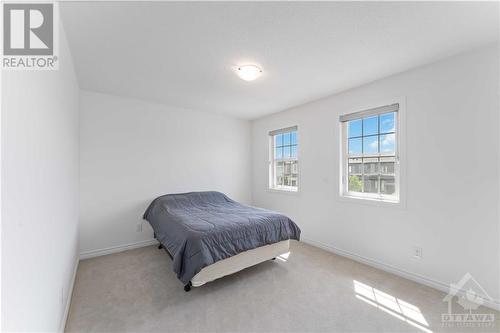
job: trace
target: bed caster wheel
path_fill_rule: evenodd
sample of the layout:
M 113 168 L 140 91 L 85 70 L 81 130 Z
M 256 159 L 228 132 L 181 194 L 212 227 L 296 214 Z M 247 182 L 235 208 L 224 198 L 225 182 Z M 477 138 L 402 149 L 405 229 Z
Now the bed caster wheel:
M 158 249 L 162 249 L 163 247 L 163 245 L 161 243 L 158 247 Z
M 189 292 L 191 289 L 192 284 L 191 282 L 187 282 L 189 283 L 184 286 L 184 290 L 185 292 Z

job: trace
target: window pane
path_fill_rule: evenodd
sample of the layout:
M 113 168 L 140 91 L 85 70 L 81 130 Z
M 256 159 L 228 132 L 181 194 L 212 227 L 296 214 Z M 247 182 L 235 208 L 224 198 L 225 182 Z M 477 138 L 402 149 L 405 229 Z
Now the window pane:
M 284 145 L 283 144 L 283 135 L 281 134 L 277 135 L 275 135 L 274 138 L 275 142 L 274 146 L 276 147 Z
M 363 134 L 364 136 L 378 134 L 378 116 L 373 116 L 375 117 L 364 118 L 363 121 Z
M 378 136 L 371 136 L 369 137 L 363 137 L 363 153 L 366 154 L 371 154 L 378 153 Z
M 359 175 L 361 176 L 363 172 L 362 167 L 363 166 L 361 158 L 350 158 L 348 162 L 349 163 L 348 167 L 349 173 L 349 175 Z
M 278 147 L 276 148 L 275 149 L 275 159 L 282 159 L 283 157 L 283 149 L 282 147 Z
M 365 175 L 364 180 L 364 192 L 367 193 L 378 193 L 378 175 L 368 175 L 370 176 Z
M 356 138 L 354 139 L 349 139 L 349 154 L 352 155 L 361 154 L 362 152 L 362 138 Z
M 364 158 L 363 161 L 364 168 L 364 172 L 365 176 L 368 175 L 378 175 L 378 158 Z
M 283 162 L 277 162 L 276 165 L 276 185 L 283 185 L 284 164 Z
M 291 172 L 293 177 L 297 178 L 298 176 L 298 161 L 294 161 L 292 162 L 291 163 Z
M 273 144 L 274 146 L 272 152 L 274 156 L 272 173 L 274 173 L 274 178 L 270 186 L 283 189 L 283 186 L 292 187 L 297 187 L 298 183 L 298 148 L 297 144 L 298 138 L 297 131 L 289 131 L 289 132 L 277 134 L 273 136 Z
M 284 165 L 284 185 L 287 186 L 292 186 L 292 166 L 293 162 L 290 161 L 286 161 Z
M 287 175 L 291 175 L 292 171 L 291 172 L 292 168 L 292 162 L 288 161 L 284 163 L 284 175 L 287 176 Z
M 394 153 L 395 151 L 395 134 L 386 134 L 380 136 L 380 151 L 384 153 Z
M 380 159 L 380 174 L 383 175 L 394 175 L 395 173 L 395 157 L 383 157 L 381 158 Z
M 286 133 L 284 133 L 283 136 L 283 145 L 290 145 L 290 132 Z
M 361 158 L 351 158 L 348 162 L 348 190 L 351 192 L 362 192 L 362 171 L 363 173 L 362 166 L 363 168 L 362 160 Z
M 359 120 L 355 120 L 351 121 L 348 122 L 348 132 L 349 138 L 362 136 L 362 121 L 360 118 Z
M 398 115 L 396 111 L 386 113 L 368 116 L 362 119 L 356 119 L 347 122 L 343 128 L 347 133 L 343 132 L 344 138 L 343 140 L 347 140 L 347 148 L 348 152 L 346 169 L 342 179 L 347 182 L 346 187 L 349 192 L 358 192 L 363 193 L 393 195 L 397 193 L 397 188 L 396 178 L 399 168 L 396 159 L 397 141 L 396 132 L 398 125 Z
M 395 131 L 395 112 L 390 112 L 392 113 L 388 113 L 380 115 L 380 133 L 396 132 Z
M 297 132 L 293 131 L 295 132 L 291 132 L 291 143 L 292 145 L 296 145 L 297 143 Z
M 351 175 L 349 177 L 348 187 L 348 191 L 353 192 L 362 192 L 362 183 L 361 176 Z
M 290 146 L 287 146 L 283 147 L 283 158 L 285 159 L 289 159 L 291 155 L 291 148 Z
M 395 193 L 395 177 L 393 176 L 381 176 L 380 183 L 381 188 L 380 191 L 382 194 L 386 194 L 391 195 Z

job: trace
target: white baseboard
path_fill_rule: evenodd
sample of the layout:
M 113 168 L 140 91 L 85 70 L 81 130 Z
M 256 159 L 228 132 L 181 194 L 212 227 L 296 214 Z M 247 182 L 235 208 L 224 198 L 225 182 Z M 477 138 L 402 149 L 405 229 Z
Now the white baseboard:
M 124 251 L 137 248 L 158 244 L 158 241 L 154 239 L 142 241 L 116 246 L 100 249 L 82 252 L 80 254 L 80 260 L 101 256 L 105 255 Z
M 417 274 L 409 272 L 373 259 L 369 258 L 334 247 L 315 240 L 304 238 L 300 238 L 303 242 L 336 254 L 365 264 L 399 276 L 441 291 L 447 294 L 449 292 L 450 284 L 445 283 Z M 483 305 L 498 311 L 500 311 L 500 300 L 492 300 L 484 298 L 483 301 L 484 301 Z M 466 291 L 464 290 L 459 290 L 458 295 L 464 295 Z
M 76 258 L 74 268 L 71 280 L 69 289 L 68 290 L 65 308 L 61 322 L 60 327 L 58 332 L 64 332 L 67 320 L 69 313 L 72 297 L 74 285 L 75 283 L 78 266 L 79 262 L 79 258 Z

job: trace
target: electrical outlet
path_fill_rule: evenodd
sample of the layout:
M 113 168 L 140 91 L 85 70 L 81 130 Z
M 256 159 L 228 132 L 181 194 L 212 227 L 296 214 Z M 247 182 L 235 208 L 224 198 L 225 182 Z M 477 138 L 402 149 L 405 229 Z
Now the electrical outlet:
M 414 246 L 413 249 L 413 258 L 418 259 L 422 259 L 422 255 L 423 251 L 421 247 L 417 246 Z
M 137 224 L 136 228 L 136 232 L 142 232 L 142 223 L 138 223 L 140 224 Z

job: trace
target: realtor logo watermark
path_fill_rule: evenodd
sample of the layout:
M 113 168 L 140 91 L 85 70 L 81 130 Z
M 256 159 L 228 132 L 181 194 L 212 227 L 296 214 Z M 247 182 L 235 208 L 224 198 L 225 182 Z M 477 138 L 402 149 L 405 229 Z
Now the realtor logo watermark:
M 470 273 L 466 273 L 458 283 L 454 284 L 450 284 L 450 292 L 444 297 L 443 302 L 448 302 L 448 312 L 441 315 L 442 325 L 448 327 L 491 327 L 495 326 L 495 314 L 478 310 L 481 305 L 487 300 L 492 302 L 492 299 Z
M 2 16 L 3 20 L 2 29 L 2 69 L 19 70 L 49 70 L 58 69 L 58 10 L 56 2 L 28 3 L 13 2 L 13 3 L 2 3 Z

